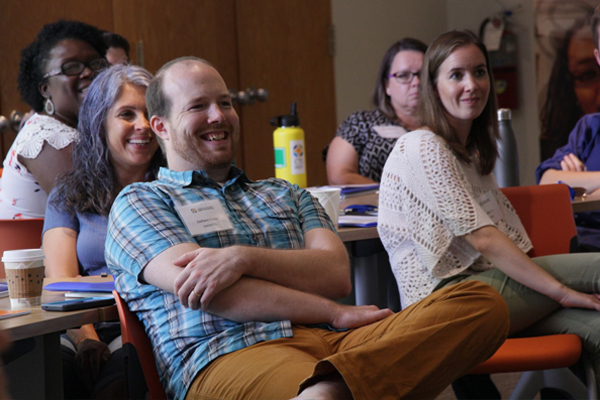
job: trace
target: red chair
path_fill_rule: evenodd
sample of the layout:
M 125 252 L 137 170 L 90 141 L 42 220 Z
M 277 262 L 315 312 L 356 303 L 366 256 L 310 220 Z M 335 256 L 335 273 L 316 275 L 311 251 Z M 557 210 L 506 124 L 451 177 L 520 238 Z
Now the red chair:
M 551 387 L 563 390 L 577 398 L 597 399 L 595 374 L 591 366 L 586 361 L 587 390 L 581 382 L 568 368 L 577 362 L 582 354 L 581 340 L 577 335 L 569 334 L 536 337 L 508 339 L 492 357 L 474 369 L 471 374 L 487 374 L 511 372 L 524 372 L 519 382 L 511 395 L 510 399 L 532 399 L 544 387 Z M 535 248 L 528 253 L 531 257 L 556 254 L 569 253 L 571 241 L 577 235 L 568 188 L 564 185 L 548 185 L 513 187 L 501 189 L 515 209 L 525 228 Z
M 33 249 L 41 247 L 42 241 L 41 237 L 43 228 L 44 218 L 38 219 L 8 219 L 0 220 L 0 258 L 5 250 Z M 3 263 L 0 272 L 0 278 L 5 278 L 5 273 Z
M 152 349 L 151 343 L 145 331 L 143 324 L 129 309 L 126 303 L 115 290 L 113 293 L 118 311 L 121 328 L 125 369 L 126 375 L 127 393 L 129 399 L 145 399 L 148 392 L 150 400 L 162 400 L 168 398 L 160 381 Z

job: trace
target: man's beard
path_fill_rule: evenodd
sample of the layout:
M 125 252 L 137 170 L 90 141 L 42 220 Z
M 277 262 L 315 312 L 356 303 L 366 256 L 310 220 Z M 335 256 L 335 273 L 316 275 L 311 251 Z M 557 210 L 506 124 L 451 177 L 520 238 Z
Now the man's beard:
M 229 166 L 233 162 L 237 145 L 239 126 L 235 128 L 228 124 L 221 124 L 217 126 L 211 126 L 209 130 L 222 130 L 228 132 L 228 144 L 231 150 L 226 154 L 222 153 L 215 154 L 207 150 L 203 150 L 203 143 L 207 143 L 201 137 L 207 129 L 203 129 L 200 134 L 195 133 L 193 136 L 186 136 L 181 134 L 171 135 L 172 139 L 173 150 L 184 160 L 200 169 L 211 169 Z

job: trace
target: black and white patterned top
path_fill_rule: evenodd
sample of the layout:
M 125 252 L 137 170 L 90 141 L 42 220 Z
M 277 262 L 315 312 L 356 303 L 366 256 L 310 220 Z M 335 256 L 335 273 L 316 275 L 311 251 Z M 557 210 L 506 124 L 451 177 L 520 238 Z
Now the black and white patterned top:
M 359 174 L 380 183 L 383 168 L 389 155 L 392 151 L 398 138 L 388 138 L 384 137 L 373 128 L 375 127 L 394 126 L 402 128 L 401 124 L 395 121 L 390 120 L 381 110 L 377 109 L 372 111 L 359 111 L 352 114 L 341 124 L 336 133 L 336 136 L 340 137 L 350 143 L 357 152 L 359 161 Z

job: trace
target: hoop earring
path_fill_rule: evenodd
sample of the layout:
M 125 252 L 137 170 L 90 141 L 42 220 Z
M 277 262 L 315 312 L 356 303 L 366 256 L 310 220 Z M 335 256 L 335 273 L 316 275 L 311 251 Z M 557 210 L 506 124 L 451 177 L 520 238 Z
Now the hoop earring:
M 55 111 L 55 108 L 53 103 L 50 98 L 47 98 L 44 104 L 44 111 L 49 115 L 53 115 Z

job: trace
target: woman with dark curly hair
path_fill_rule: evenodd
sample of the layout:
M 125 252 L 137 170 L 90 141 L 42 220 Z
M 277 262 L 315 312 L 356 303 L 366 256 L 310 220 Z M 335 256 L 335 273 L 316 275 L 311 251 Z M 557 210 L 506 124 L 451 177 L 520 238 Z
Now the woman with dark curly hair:
M 419 126 L 416 114 L 418 100 L 419 74 L 427 46 L 419 40 L 411 38 L 404 38 L 391 46 L 387 51 L 381 63 L 373 96 L 373 103 L 377 109 L 370 111 L 358 111 L 349 116 L 340 126 L 328 148 L 326 158 L 327 177 L 330 184 L 356 184 L 380 182 L 381 174 L 387 158 L 393 148 L 396 141 L 402 134 Z
M 555 151 L 567 143 L 569 134 L 583 115 L 600 112 L 600 69 L 594 57 L 594 51 L 595 45 L 590 33 L 590 28 L 586 21 L 581 21 L 564 35 L 556 44 L 556 56 L 548 82 L 547 95 L 540 114 L 541 126 L 541 135 L 540 140 L 542 161 L 552 157 Z
M 70 169 L 72 144 L 79 137 L 76 129 L 80 105 L 94 76 L 108 65 L 105 57 L 106 47 L 100 30 L 90 25 L 77 21 L 60 20 L 44 26 L 32 43 L 23 50 L 18 79 L 19 88 L 23 101 L 30 105 L 35 113 L 23 127 L 13 143 L 3 164 L 2 189 L 0 193 L 0 219 L 43 218 L 48 194 L 54 185 L 56 176 Z
M 90 87 L 80 109 L 78 129 L 81 134 L 73 149 L 73 170 L 59 176 L 55 187 L 50 194 L 44 223 L 43 244 L 47 277 L 56 278 L 93 275 L 110 272 L 107 268 L 104 257 L 104 249 L 109 211 L 115 198 L 123 187 L 133 182 L 154 180 L 163 159 L 157 140 L 148 123 L 145 98 L 145 91 L 152 77 L 150 73 L 141 67 L 118 65 L 101 72 Z M 118 323 L 104 323 L 94 326 L 90 324 L 67 332 L 69 343 L 63 342 L 65 389 L 68 398 L 93 397 L 114 398 L 119 393 L 113 393 L 108 397 L 104 396 L 108 390 L 116 390 L 123 381 L 120 349 L 120 328 Z M 76 381 L 67 381 L 74 376 L 79 377 Z

